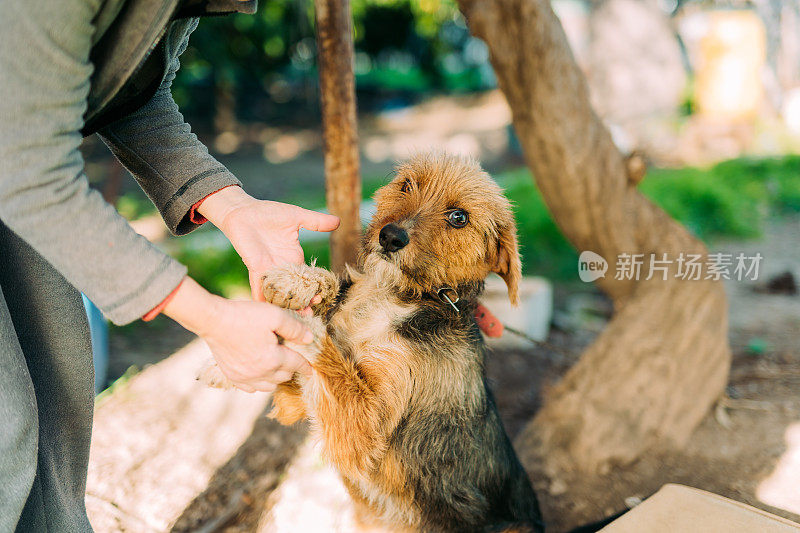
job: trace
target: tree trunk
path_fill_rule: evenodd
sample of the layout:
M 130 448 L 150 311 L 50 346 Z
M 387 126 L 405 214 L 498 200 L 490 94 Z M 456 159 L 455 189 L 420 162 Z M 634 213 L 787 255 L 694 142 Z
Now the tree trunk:
M 346 262 L 355 265 L 361 232 L 359 209 L 361 197 L 357 135 L 352 30 L 349 0 L 315 0 L 321 105 L 325 151 L 324 158 L 326 181 L 326 201 L 331 213 L 340 217 L 341 225 L 331 236 L 331 266 L 334 271 L 341 272 Z
M 615 279 L 615 262 L 620 253 L 666 254 L 674 262 L 680 253 L 707 255 L 705 247 L 686 230 L 638 192 L 627 171 L 626 162 L 613 143 L 610 134 L 590 106 L 587 85 L 571 53 L 562 28 L 547 0 L 458 0 L 473 33 L 487 42 L 498 82 L 511 107 L 515 127 L 532 173 L 557 224 L 576 249 L 594 251 L 610 262 L 608 274 L 596 282 L 614 300 L 616 313 L 608 327 L 547 397 L 544 406 L 517 440 L 525 463 L 541 454 L 550 472 L 565 469 L 602 470 L 612 464 L 631 462 L 657 443 L 683 444 L 726 386 L 731 354 L 727 343 L 727 308 L 722 283 L 706 280 L 689 282 L 676 278 L 673 264 L 665 281 L 657 275 L 648 281 Z

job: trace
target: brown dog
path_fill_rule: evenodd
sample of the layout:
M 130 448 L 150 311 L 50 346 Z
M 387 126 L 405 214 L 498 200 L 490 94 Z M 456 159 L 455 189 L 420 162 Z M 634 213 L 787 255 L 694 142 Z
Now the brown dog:
M 360 518 L 398 529 L 429 531 L 498 531 L 510 527 L 520 531 L 542 531 L 537 499 L 504 431 L 484 374 L 484 342 L 472 316 L 486 276 L 494 271 L 505 280 L 511 301 L 517 303 L 517 288 L 521 272 L 513 213 L 499 186 L 473 161 L 450 156 L 420 155 L 399 167 L 395 179 L 376 193 L 376 213 L 363 238 L 359 271 L 351 270 L 343 281 L 324 269 L 304 265 L 283 267 L 265 277 L 266 300 L 291 309 L 304 309 L 316 293 L 323 296 L 311 324 L 318 338 L 313 347 L 295 347 L 313 364 L 313 377 L 281 384 L 275 393 L 272 415 L 286 425 L 308 417 L 322 441 L 324 456 L 337 468 L 358 506 Z

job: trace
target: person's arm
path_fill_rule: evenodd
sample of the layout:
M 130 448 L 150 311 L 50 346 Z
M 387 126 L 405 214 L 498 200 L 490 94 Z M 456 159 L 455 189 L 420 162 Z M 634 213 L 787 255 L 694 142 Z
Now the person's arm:
M 248 268 L 253 299 L 264 300 L 258 284 L 261 275 L 271 267 L 287 262 L 303 262 L 303 252 L 297 239 L 300 227 L 316 231 L 333 231 L 339 224 L 338 218 L 285 204 L 254 199 L 243 191 L 238 180 L 214 158 L 192 132 L 172 98 L 171 87 L 179 66 L 178 56 L 186 49 L 189 36 L 196 26 L 196 20 L 173 23 L 166 37 L 167 55 L 172 58 L 168 71 L 155 96 L 139 110 L 101 130 L 100 135 L 114 153 L 132 173 L 159 209 L 168 227 L 174 234 L 184 234 L 196 228 L 208 219 L 228 237 Z M 162 310 L 164 305 L 159 305 L 146 315 L 149 319 Z
M 339 224 L 339 217 L 309 210 L 293 205 L 253 198 L 239 187 L 228 187 L 206 198 L 199 206 L 198 212 L 220 229 L 231 242 L 248 269 L 252 298 L 257 301 L 263 301 L 264 297 L 261 291 L 261 276 L 273 267 L 287 263 L 303 263 L 304 254 L 298 239 L 300 228 L 326 232 L 335 230 Z
M 241 390 L 248 392 L 261 391 L 272 391 L 280 383 L 290 380 L 295 372 L 310 374 L 311 368 L 306 360 L 294 351 L 279 343 L 277 335 L 296 343 L 307 344 L 312 340 L 311 331 L 288 312 L 275 306 L 249 301 L 234 301 L 211 295 L 191 278 L 187 277 L 167 304 L 164 313 L 206 341 L 223 373 Z M 258 327 L 257 324 L 269 324 L 270 328 Z
M 138 110 L 106 127 L 99 132 L 101 138 L 135 178 L 157 207 L 171 232 L 177 235 L 188 233 L 199 226 L 189 216 L 192 206 L 209 195 L 227 186 L 240 184 L 238 180 L 210 154 L 206 146 L 198 140 L 176 105 L 171 94 L 171 87 L 180 65 L 178 58 L 187 46 L 189 35 L 196 27 L 198 19 L 184 19 L 171 24 L 165 37 L 166 53 L 170 60 L 167 73 L 156 93 L 151 100 Z
M 238 386 L 246 390 L 272 390 L 276 382 L 287 380 L 294 371 L 308 371 L 308 365 L 300 355 L 278 344 L 276 334 L 299 343 L 308 342 L 306 326 L 274 306 L 253 302 L 235 302 L 211 295 L 185 275 L 186 269 L 133 231 L 122 217 L 88 185 L 79 148 L 91 68 L 88 58 L 97 3 L 90 0 L 4 0 L 0 2 L 0 20 L 14 22 L 0 25 L 0 220 L 56 267 L 68 281 L 88 296 L 115 323 L 124 324 L 141 317 L 180 285 L 164 311 L 186 327 L 205 338 L 220 366 Z
M 84 293 L 115 323 L 124 324 L 138 318 L 161 301 L 185 277 L 186 269 L 135 233 L 121 216 L 89 187 L 79 146 L 92 66 L 89 60 L 94 17 L 99 3 L 88 0 L 3 0 L 0 6 L 0 77 L 0 220 L 58 269 L 67 280 Z

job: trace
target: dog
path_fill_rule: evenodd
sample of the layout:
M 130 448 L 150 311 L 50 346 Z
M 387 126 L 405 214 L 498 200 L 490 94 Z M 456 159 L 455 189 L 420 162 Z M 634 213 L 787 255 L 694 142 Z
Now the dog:
M 307 418 L 322 442 L 323 456 L 337 469 L 356 505 L 358 519 L 364 526 L 377 525 L 403 531 L 447 532 L 480 531 L 544 531 L 537 498 L 504 430 L 484 372 L 485 345 L 473 315 L 487 275 L 494 271 L 506 282 L 510 300 L 517 304 L 521 268 L 513 212 L 499 185 L 472 159 L 439 154 L 421 154 L 398 166 L 395 178 L 375 193 L 376 212 L 363 237 L 358 268 L 349 268 L 342 280 L 327 270 L 307 265 L 287 265 L 267 274 L 263 284 L 266 301 L 293 310 L 305 309 L 316 294 L 322 297 L 308 322 L 316 337 L 311 346 L 290 346 L 309 359 L 314 375 L 280 384 L 274 394 L 272 416 L 285 425 Z M 213 372 L 202 379 L 219 387 L 226 379 Z

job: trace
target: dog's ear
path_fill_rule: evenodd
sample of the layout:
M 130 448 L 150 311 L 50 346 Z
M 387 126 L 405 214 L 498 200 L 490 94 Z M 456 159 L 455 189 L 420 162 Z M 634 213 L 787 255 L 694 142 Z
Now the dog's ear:
M 521 276 L 521 262 L 519 254 L 517 241 L 516 228 L 513 222 L 500 228 L 498 234 L 496 260 L 494 265 L 492 271 L 498 274 L 506 283 L 510 300 L 513 305 L 518 305 L 519 301 L 518 289 Z

